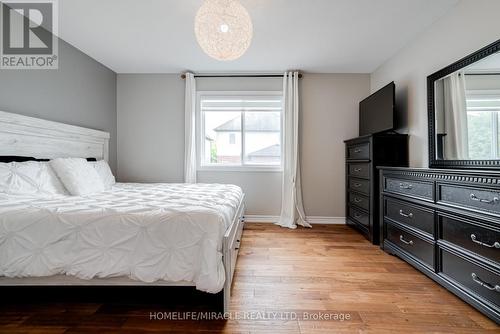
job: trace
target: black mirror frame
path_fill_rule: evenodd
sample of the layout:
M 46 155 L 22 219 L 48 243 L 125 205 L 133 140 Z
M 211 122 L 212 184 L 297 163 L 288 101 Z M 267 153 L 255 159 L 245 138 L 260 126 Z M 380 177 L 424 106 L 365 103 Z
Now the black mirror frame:
M 429 151 L 429 168 L 436 168 L 461 169 L 500 169 L 500 160 L 442 160 L 436 158 L 436 152 L 435 113 L 435 89 L 434 85 L 435 81 L 476 62 L 490 55 L 500 51 L 500 40 L 497 41 L 436 72 L 427 77 L 428 111 L 428 129 Z

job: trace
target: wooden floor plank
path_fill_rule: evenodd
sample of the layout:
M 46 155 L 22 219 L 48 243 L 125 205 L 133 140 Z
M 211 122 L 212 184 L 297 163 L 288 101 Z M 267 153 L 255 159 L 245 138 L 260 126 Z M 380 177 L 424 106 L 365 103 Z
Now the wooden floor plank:
M 180 301 L 167 308 L 160 302 L 154 304 L 144 303 L 126 305 L 114 303 L 48 302 L 33 304 L 1 305 L 0 310 L 0 333 L 135 333 L 139 332 L 160 333 L 304 333 L 443 333 L 499 333 L 499 327 L 494 323 L 403 261 L 385 253 L 348 227 L 340 225 L 316 225 L 311 229 L 288 230 L 269 224 L 247 224 L 245 228 L 235 275 L 230 308 L 233 315 L 279 312 L 298 315 L 292 319 L 250 319 L 203 321 L 179 320 L 151 320 L 151 312 L 164 312 L 178 309 L 186 311 L 206 311 L 206 306 L 197 305 L 197 301 Z M 306 318 L 306 314 L 338 314 L 349 318 L 330 320 Z

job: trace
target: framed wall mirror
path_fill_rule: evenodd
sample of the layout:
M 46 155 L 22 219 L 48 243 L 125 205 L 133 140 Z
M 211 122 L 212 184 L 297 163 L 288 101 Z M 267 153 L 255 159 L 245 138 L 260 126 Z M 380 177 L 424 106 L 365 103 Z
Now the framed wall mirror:
M 500 169 L 500 40 L 482 49 L 429 76 L 428 81 L 429 153 L 429 163 L 431 168 L 463 168 L 486 169 Z

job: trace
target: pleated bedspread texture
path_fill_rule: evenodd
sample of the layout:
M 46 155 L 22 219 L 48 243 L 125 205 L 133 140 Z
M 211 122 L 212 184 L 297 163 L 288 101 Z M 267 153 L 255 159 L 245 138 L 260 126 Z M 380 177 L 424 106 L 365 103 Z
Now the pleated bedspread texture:
M 85 279 L 117 277 L 125 277 L 144 282 L 153 282 L 161 280 L 177 282 L 184 281 L 193 282 L 198 290 L 213 293 L 221 291 L 225 281 L 225 273 L 222 258 L 222 247 L 223 235 L 232 222 L 242 196 L 242 189 L 233 185 L 209 184 L 149 184 L 117 183 L 111 190 L 96 194 L 78 197 L 58 195 L 50 196 L 17 196 L 0 194 L 0 276 L 13 277 L 39 277 L 63 274 Z

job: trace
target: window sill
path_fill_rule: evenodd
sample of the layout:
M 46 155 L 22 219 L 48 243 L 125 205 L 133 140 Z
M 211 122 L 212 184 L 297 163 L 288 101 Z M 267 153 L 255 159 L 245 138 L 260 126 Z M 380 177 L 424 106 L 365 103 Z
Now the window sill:
M 201 166 L 203 167 L 198 167 L 197 171 L 200 172 L 265 172 L 282 173 L 284 169 L 280 166 Z

